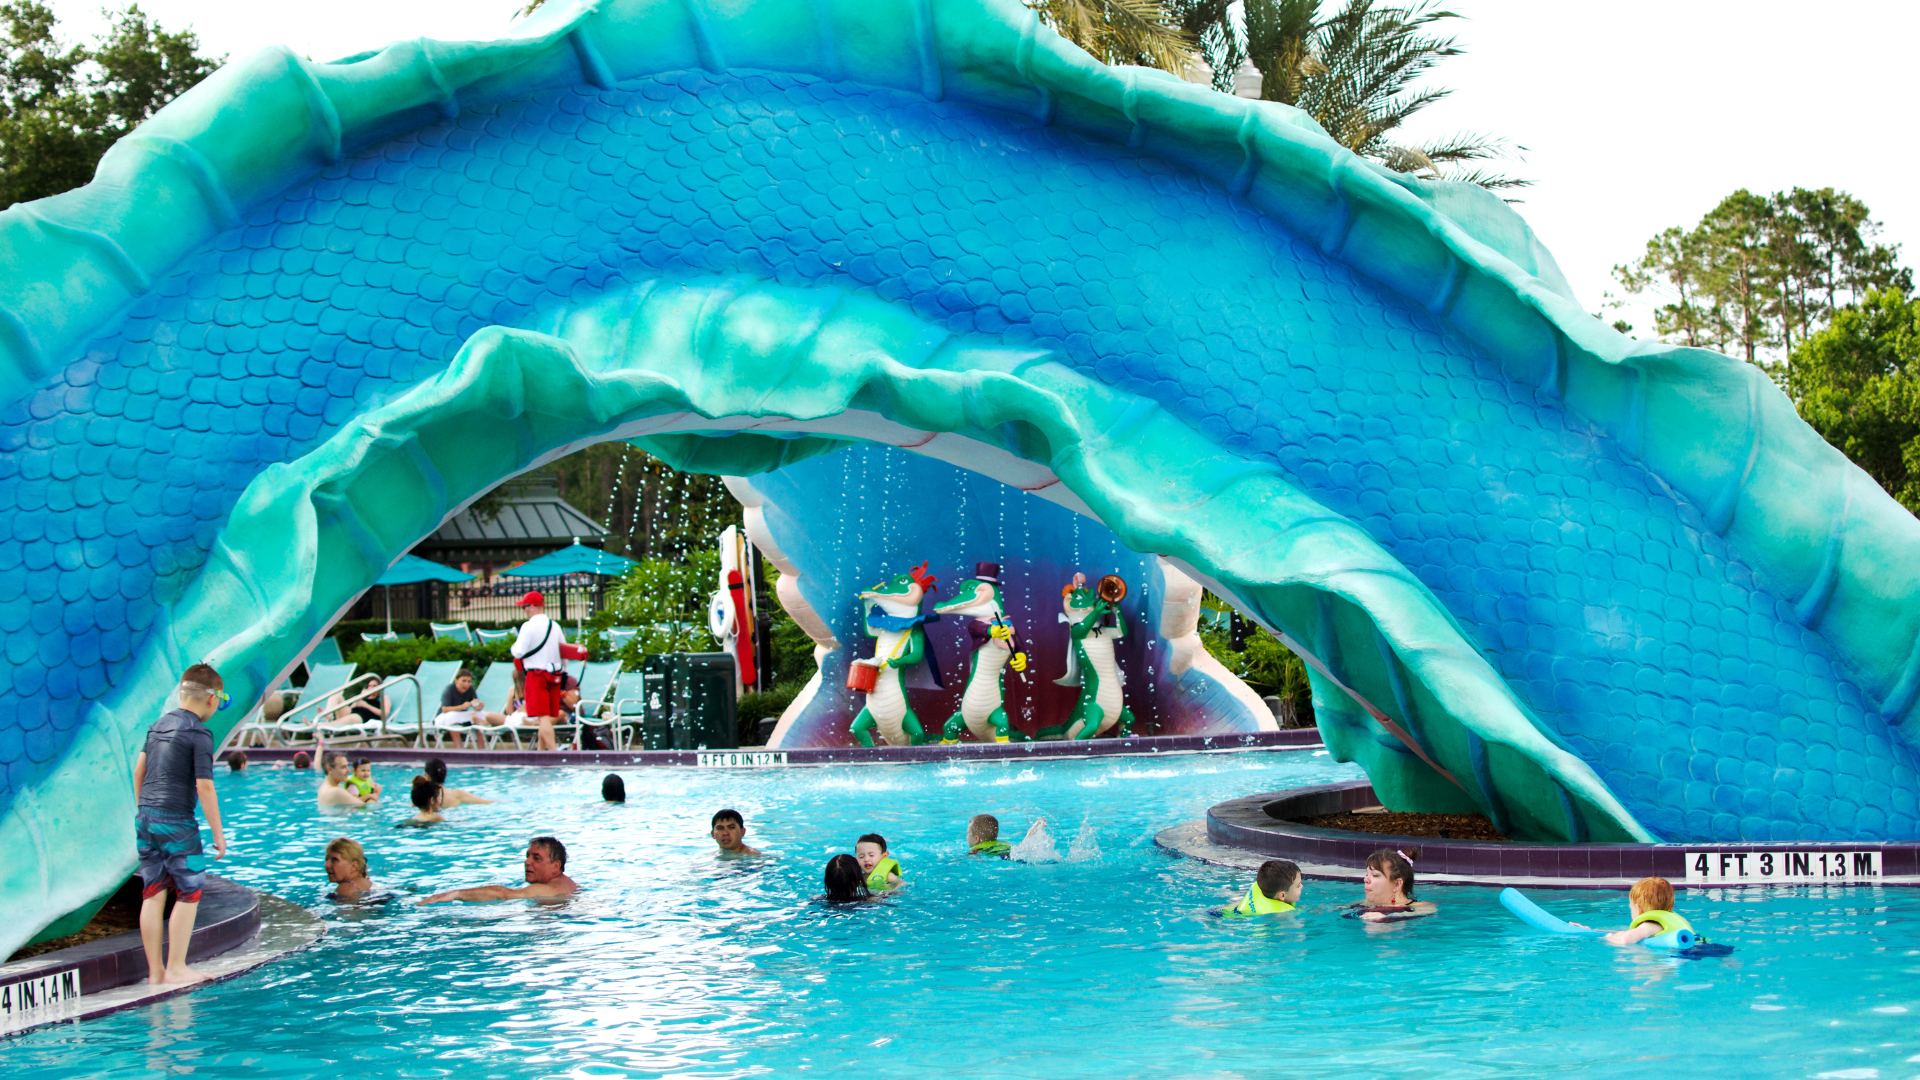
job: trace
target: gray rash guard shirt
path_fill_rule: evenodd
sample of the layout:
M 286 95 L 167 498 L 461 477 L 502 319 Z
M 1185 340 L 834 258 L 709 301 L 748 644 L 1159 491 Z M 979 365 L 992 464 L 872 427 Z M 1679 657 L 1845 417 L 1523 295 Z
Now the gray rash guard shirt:
M 148 731 L 143 751 L 147 759 L 139 800 L 139 809 L 170 815 L 193 816 L 197 806 L 196 780 L 212 778 L 213 741 L 210 731 L 198 716 L 186 709 L 177 709 L 162 716 Z

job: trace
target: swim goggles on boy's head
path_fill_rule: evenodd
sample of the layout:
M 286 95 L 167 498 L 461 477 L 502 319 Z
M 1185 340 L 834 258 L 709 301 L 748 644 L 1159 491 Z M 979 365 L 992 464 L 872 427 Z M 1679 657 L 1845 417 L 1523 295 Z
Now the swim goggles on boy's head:
M 216 690 L 197 684 L 182 682 L 181 689 L 190 691 L 212 697 L 216 703 L 216 711 L 224 711 L 229 705 L 231 701 L 230 694 L 222 690 Z

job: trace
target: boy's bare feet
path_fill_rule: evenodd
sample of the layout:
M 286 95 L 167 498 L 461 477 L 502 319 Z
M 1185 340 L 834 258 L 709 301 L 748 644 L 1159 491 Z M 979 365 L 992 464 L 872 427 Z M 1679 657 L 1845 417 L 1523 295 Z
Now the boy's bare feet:
M 205 981 L 210 977 L 206 974 L 190 968 L 168 969 L 160 981 L 165 984 L 190 984 Z

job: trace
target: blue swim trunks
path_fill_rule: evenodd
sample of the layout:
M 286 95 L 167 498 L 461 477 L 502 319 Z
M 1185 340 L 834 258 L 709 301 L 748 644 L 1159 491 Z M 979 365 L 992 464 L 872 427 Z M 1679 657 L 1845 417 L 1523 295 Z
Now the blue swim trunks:
M 143 809 L 136 814 L 136 836 L 139 870 L 143 885 L 143 897 L 151 897 L 171 887 L 179 903 L 196 903 L 200 901 L 205 877 L 205 861 L 197 819 L 190 815 L 183 817 Z

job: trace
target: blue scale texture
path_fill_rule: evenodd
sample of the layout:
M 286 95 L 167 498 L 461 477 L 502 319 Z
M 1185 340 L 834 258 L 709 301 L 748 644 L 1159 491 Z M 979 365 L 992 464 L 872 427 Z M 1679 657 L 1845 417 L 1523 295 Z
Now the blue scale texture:
M 270 203 L 179 266 L 43 390 L 9 409 L 0 426 L 0 765 L 0 805 L 47 770 L 154 623 L 200 567 L 237 494 L 267 465 L 305 454 L 352 416 L 441 369 L 477 329 L 524 323 L 538 304 L 585 300 L 613 283 L 656 275 L 748 274 L 795 286 L 828 284 L 867 291 L 962 333 L 1054 349 L 1085 373 L 1158 402 L 1227 449 L 1279 463 L 1305 491 L 1359 523 L 1431 588 L 1518 695 L 1657 833 L 1698 838 L 1801 839 L 1918 835 L 1915 756 L 1872 712 L 1825 645 L 1651 474 L 1553 400 L 1510 382 L 1472 346 L 1205 181 L 1167 163 L 1011 116 L 798 76 L 679 74 L 602 90 L 555 91 L 454 119 L 359 152 Z

